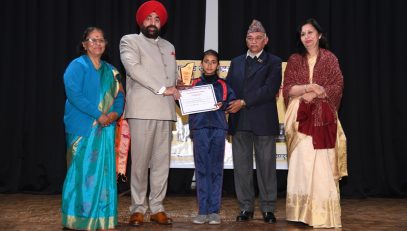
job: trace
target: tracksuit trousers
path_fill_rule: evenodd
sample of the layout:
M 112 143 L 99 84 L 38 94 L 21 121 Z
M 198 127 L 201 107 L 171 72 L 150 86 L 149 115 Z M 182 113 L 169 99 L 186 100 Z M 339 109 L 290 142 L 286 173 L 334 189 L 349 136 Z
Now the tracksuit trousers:
M 205 215 L 213 213 L 219 213 L 220 209 L 222 192 L 223 174 L 224 158 L 225 146 L 226 130 L 217 128 L 203 128 L 191 131 L 192 135 L 195 170 L 196 187 L 199 210 L 199 215 Z

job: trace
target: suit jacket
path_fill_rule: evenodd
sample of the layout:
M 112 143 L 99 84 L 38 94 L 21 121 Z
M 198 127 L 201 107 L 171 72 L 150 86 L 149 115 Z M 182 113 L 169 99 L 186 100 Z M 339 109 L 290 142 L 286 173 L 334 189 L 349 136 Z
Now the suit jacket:
M 246 54 L 237 57 L 232 59 L 226 80 L 234 91 L 237 99 L 242 99 L 246 102 L 247 118 L 246 123 L 250 123 L 251 130 L 255 135 L 264 136 L 277 135 L 279 131 L 279 125 L 276 101 L 276 96 L 280 88 L 282 75 L 281 72 L 281 60 L 279 57 L 263 51 L 258 60 L 253 64 L 245 77 L 245 70 Z M 240 128 L 237 128 L 240 112 L 229 114 L 229 133 L 233 135 Z
M 172 96 L 165 96 L 157 94 L 162 87 L 176 86 L 177 69 L 174 46 L 169 42 L 162 38 L 154 39 L 150 39 L 141 34 L 132 34 L 123 36 L 120 42 L 120 57 L 126 71 L 126 94 L 125 117 L 128 118 L 147 119 L 160 120 L 176 120 L 175 106 L 175 102 Z

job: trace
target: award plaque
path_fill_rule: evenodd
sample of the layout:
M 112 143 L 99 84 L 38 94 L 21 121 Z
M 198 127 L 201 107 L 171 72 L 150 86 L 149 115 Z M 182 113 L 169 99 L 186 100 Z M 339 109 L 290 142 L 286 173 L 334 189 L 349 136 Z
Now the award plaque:
M 180 74 L 182 81 L 184 85 L 191 85 L 193 73 L 194 65 L 195 64 L 191 62 L 189 63 L 188 63 L 183 67 L 180 68 Z

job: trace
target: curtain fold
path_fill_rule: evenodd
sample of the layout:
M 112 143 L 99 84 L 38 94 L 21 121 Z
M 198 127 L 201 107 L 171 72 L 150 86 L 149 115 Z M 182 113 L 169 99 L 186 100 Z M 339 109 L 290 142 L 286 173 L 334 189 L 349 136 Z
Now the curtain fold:
M 326 31 L 331 50 L 338 57 L 344 77 L 345 87 L 339 116 L 348 139 L 348 164 L 349 176 L 342 181 L 341 189 L 343 196 L 354 197 L 376 196 L 407 197 L 407 147 L 405 143 L 407 139 L 407 109 L 403 100 L 407 98 L 406 58 L 407 48 L 404 41 L 407 36 L 407 1 L 401 0 L 338 0 L 219 0 L 219 49 L 222 59 L 228 59 L 246 52 L 245 37 L 249 24 L 254 17 L 263 23 L 270 38 L 267 50 L 286 60 L 295 49 L 295 30 L 300 21 L 311 17 L 316 18 Z M 134 13 L 144 1 L 136 0 L 111 1 L 107 0 L 63 0 L 59 1 L 45 0 L 6 0 L 1 2 L 0 17 L 2 32 L 0 37 L 1 55 L 0 102 L 2 106 L 0 124 L 0 192 L 60 193 L 66 170 L 63 114 L 65 97 L 62 77 L 67 64 L 76 56 L 76 47 L 85 28 L 92 25 L 103 27 L 109 42 L 110 62 L 124 74 L 119 55 L 119 39 L 127 33 L 138 33 Z M 169 20 L 162 35 L 176 46 L 177 59 L 200 59 L 204 46 L 205 0 L 162 0 L 169 13 Z
M 245 39 L 248 26 L 253 18 L 260 20 L 265 28 L 270 39 L 267 49 L 287 61 L 289 55 L 295 52 L 296 43 L 295 32 L 299 23 L 308 18 L 315 18 L 326 31 L 331 51 L 338 57 L 345 83 L 342 105 L 339 116 L 348 139 L 348 164 L 349 175 L 341 183 L 342 196 L 355 197 L 377 196 L 402 197 L 407 196 L 407 148 L 406 144 L 407 110 L 404 101 L 407 97 L 406 59 L 407 47 L 404 42 L 407 35 L 407 2 L 400 0 L 362 0 L 358 1 L 346 0 L 339 1 L 331 0 L 288 0 L 284 1 L 274 0 L 223 0 L 219 2 L 220 53 L 226 60 L 246 52 Z
M 69 62 L 77 56 L 77 46 L 86 27 L 97 26 L 102 28 L 108 41 L 109 62 L 119 69 L 123 76 L 125 72 L 120 60 L 119 41 L 123 35 L 131 33 L 140 33 L 135 21 L 135 11 L 146 0 L 122 0 L 118 1 L 102 0 L 63 0 L 59 1 L 45 0 L 5 0 L 0 5 L 2 32 L 0 38 L 0 44 L 2 52 L 0 87 L 1 118 L 0 123 L 1 132 L 0 171 L 0 192 L 57 193 L 61 191 L 66 169 L 65 134 L 63 120 L 65 97 L 63 82 L 63 73 Z M 178 59 L 191 59 L 201 56 L 204 45 L 205 0 L 160 0 L 166 7 L 170 18 L 161 35 L 175 45 Z

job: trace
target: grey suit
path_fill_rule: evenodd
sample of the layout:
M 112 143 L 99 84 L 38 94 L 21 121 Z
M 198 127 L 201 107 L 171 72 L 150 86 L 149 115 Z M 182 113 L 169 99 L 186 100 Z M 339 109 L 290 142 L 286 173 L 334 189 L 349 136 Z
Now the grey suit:
M 141 34 L 133 34 L 124 36 L 120 42 L 120 50 L 121 60 L 126 70 L 126 94 L 125 117 L 128 119 L 131 133 L 131 156 L 132 160 L 131 173 L 131 185 L 132 203 L 130 210 L 132 213 L 137 212 L 145 213 L 148 209 L 148 203 L 152 214 L 165 210 L 162 203 L 166 193 L 169 168 L 171 139 L 172 137 L 172 121 L 176 121 L 175 106 L 175 102 L 172 96 L 165 96 L 158 94 L 160 89 L 163 87 L 175 86 L 177 73 L 175 54 L 175 50 L 173 45 L 167 41 L 161 38 L 155 39 L 150 39 Z M 150 168 L 150 193 L 147 204 L 148 169 Z

